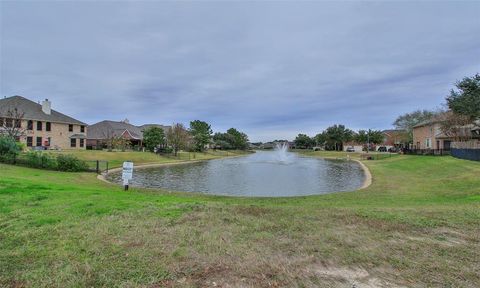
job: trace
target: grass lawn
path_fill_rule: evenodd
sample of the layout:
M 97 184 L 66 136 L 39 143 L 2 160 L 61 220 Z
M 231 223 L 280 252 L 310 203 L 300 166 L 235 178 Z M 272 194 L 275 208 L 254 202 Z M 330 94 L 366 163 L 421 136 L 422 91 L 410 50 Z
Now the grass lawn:
M 31 169 L 0 164 L 0 286 L 23 287 L 314 287 L 393 287 L 399 286 L 412 287 L 480 287 L 480 163 L 445 157 L 415 156 L 397 156 L 382 160 L 365 162 L 372 172 L 374 184 L 361 191 L 307 197 L 267 199 L 217 197 L 173 192 L 135 189 L 125 192 L 119 187 L 98 181 L 93 173 L 65 173 Z M 314 152 L 310 156 L 329 156 L 322 152 Z
M 201 160 L 219 158 L 227 156 L 235 156 L 244 154 L 249 152 L 241 151 L 223 151 L 219 150 L 215 151 L 211 150 L 204 152 L 179 152 L 177 157 L 172 156 L 164 156 L 148 152 L 127 151 L 123 152 L 117 151 L 110 152 L 103 150 L 75 150 L 53 151 L 54 150 L 46 152 L 54 155 L 59 153 L 66 154 L 71 154 L 83 160 L 87 161 L 94 168 L 94 161 L 99 160 L 108 161 L 109 168 L 121 167 L 124 161 L 133 161 L 135 165 L 162 163 L 167 163 L 180 161 Z

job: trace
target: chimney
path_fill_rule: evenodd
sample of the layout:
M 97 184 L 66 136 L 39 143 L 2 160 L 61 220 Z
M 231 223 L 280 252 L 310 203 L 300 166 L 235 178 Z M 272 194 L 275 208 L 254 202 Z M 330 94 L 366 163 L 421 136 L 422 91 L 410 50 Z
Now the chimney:
M 51 113 L 51 103 L 48 99 L 44 99 L 46 100 L 42 101 L 42 110 L 45 114 L 50 115 Z

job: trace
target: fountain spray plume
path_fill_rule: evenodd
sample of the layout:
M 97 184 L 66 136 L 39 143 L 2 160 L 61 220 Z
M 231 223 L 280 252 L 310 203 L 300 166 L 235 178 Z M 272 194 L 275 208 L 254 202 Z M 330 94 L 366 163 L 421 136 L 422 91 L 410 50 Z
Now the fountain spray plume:
M 289 152 L 288 151 L 289 147 L 287 142 L 277 142 L 275 145 L 276 159 L 277 161 L 285 163 L 288 163 L 293 161 L 294 154 Z

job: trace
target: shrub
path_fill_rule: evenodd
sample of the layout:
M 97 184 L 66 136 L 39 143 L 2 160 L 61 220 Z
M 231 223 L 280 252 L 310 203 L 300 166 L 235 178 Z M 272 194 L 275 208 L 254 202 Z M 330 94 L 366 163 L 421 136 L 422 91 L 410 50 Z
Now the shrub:
M 17 155 L 18 155 L 21 150 L 20 146 L 15 142 L 15 140 L 10 137 L 6 136 L 0 136 L 0 162 L 10 163 L 14 163 Z
M 31 151 L 26 154 L 26 165 L 35 168 L 52 169 L 56 169 L 57 167 L 57 161 L 52 157 L 48 154 L 40 152 Z
M 73 172 L 77 172 L 84 171 L 88 170 L 88 166 L 86 162 L 75 157 L 76 156 L 65 154 L 59 154 L 57 157 L 57 169 L 61 171 Z

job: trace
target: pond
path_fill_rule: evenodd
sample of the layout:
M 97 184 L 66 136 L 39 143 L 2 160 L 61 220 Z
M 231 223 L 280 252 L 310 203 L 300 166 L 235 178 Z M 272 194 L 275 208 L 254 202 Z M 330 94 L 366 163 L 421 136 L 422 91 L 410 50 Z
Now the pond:
M 135 169 L 130 185 L 139 187 L 158 188 L 176 191 L 196 192 L 219 195 L 258 197 L 275 197 L 312 195 L 355 190 L 361 187 L 365 179 L 365 174 L 360 164 L 355 161 L 322 159 L 307 157 L 302 157 L 294 153 L 283 151 L 260 151 L 243 157 L 220 159 L 207 161 L 150 168 Z M 121 172 L 109 174 L 108 180 L 121 184 Z

